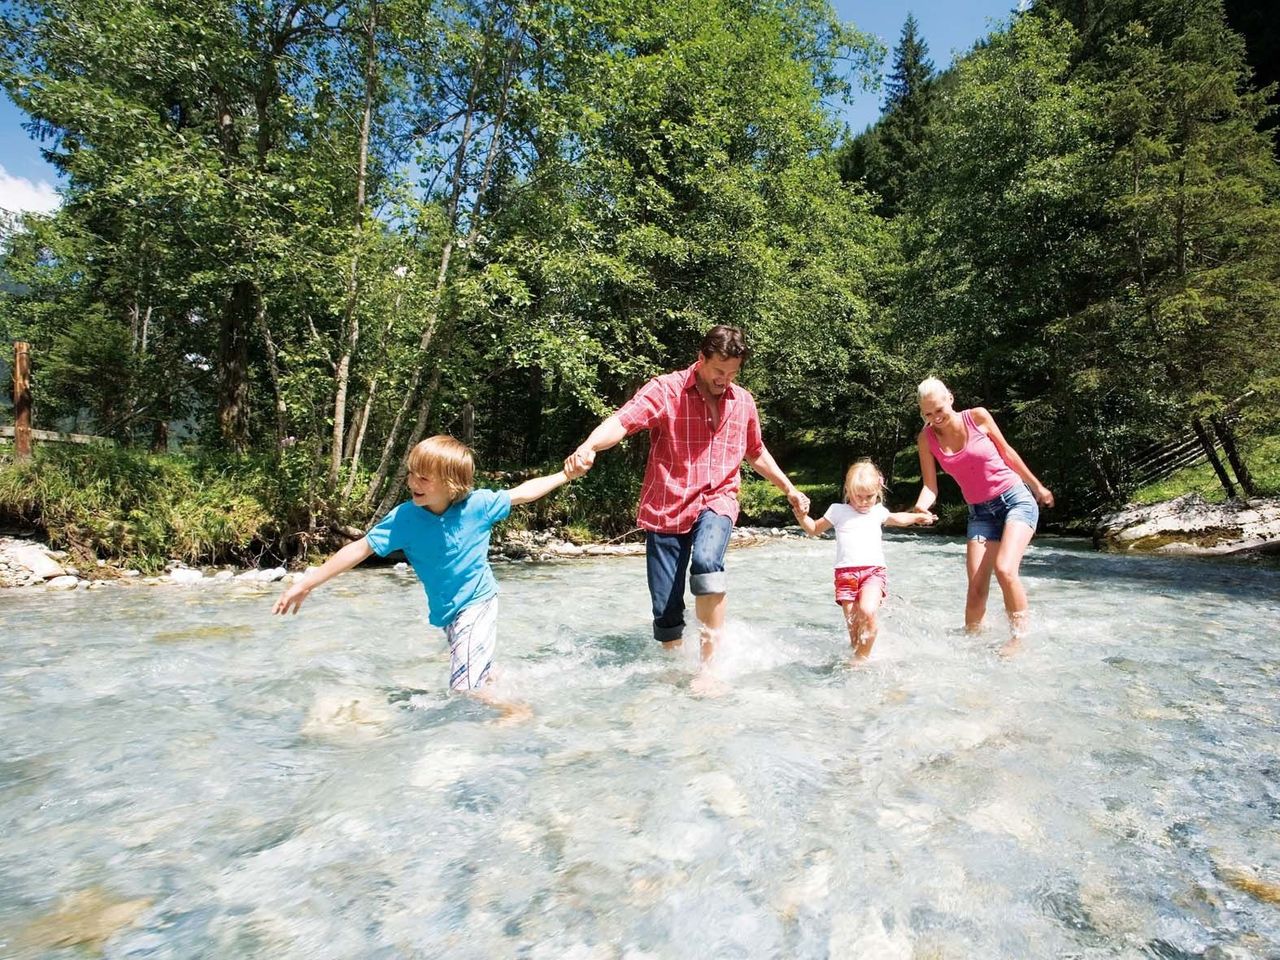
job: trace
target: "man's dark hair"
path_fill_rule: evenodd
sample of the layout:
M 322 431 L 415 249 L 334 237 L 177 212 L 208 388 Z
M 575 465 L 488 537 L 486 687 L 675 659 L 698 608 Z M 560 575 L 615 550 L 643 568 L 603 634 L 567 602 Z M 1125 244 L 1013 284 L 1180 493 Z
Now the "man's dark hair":
M 744 364 L 750 353 L 744 334 L 739 328 L 725 325 L 717 325 L 708 330 L 703 339 L 699 349 L 702 356 L 709 357 L 716 355 L 731 359 L 740 357 Z

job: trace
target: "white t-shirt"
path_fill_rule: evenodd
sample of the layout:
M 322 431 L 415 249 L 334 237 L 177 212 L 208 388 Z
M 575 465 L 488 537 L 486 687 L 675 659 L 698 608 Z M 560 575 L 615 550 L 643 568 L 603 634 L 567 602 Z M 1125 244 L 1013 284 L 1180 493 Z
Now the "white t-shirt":
M 865 513 L 861 513 L 847 503 L 833 503 L 822 517 L 833 525 L 837 546 L 835 568 L 885 565 L 882 541 L 882 525 L 891 513 L 883 504 L 878 503 Z

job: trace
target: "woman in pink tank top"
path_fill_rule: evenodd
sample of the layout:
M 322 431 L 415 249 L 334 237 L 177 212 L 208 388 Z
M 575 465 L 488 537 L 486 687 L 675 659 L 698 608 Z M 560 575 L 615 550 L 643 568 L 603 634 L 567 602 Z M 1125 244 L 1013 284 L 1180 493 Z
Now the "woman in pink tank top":
M 1053 507 L 1053 493 L 1039 481 L 1005 439 L 988 411 L 980 407 L 956 412 L 952 395 L 941 381 L 931 377 L 919 385 L 919 405 L 925 423 L 917 442 L 921 471 L 922 487 L 913 510 L 928 512 L 938 497 L 937 472 L 939 467 L 956 480 L 969 507 L 968 540 L 966 559 L 968 582 L 965 617 L 966 630 L 974 633 L 982 626 L 993 571 L 1001 588 L 1012 636 L 1004 651 L 1013 652 L 1025 628 L 1028 600 L 1019 576 L 1021 559 L 1036 530 L 1040 504 Z

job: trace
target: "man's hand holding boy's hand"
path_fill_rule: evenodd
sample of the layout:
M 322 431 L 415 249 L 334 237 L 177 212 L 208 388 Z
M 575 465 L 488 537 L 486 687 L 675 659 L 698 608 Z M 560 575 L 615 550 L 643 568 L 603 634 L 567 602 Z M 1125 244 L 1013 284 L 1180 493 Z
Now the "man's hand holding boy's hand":
M 594 463 L 596 452 L 589 445 L 584 444 L 577 449 L 565 460 L 564 467 L 566 473 L 573 479 L 583 475 L 590 470 Z

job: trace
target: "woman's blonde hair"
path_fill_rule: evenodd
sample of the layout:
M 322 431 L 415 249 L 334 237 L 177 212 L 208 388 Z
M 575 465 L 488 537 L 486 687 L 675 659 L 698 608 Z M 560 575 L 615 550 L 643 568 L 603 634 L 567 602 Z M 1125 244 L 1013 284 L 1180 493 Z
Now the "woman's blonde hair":
M 464 444 L 449 435 L 436 435 L 421 441 L 412 449 L 407 459 L 408 470 L 420 476 L 438 480 L 444 484 L 449 493 L 451 505 L 458 502 L 471 493 L 474 477 L 474 463 L 472 451 Z
M 920 400 L 930 396 L 950 396 L 950 391 L 940 379 L 931 376 L 922 381 L 918 386 L 918 396 Z
M 884 480 L 882 473 L 868 458 L 856 462 L 850 466 L 846 474 L 844 487 L 846 500 L 852 502 L 854 491 L 875 491 L 877 504 L 883 500 Z

